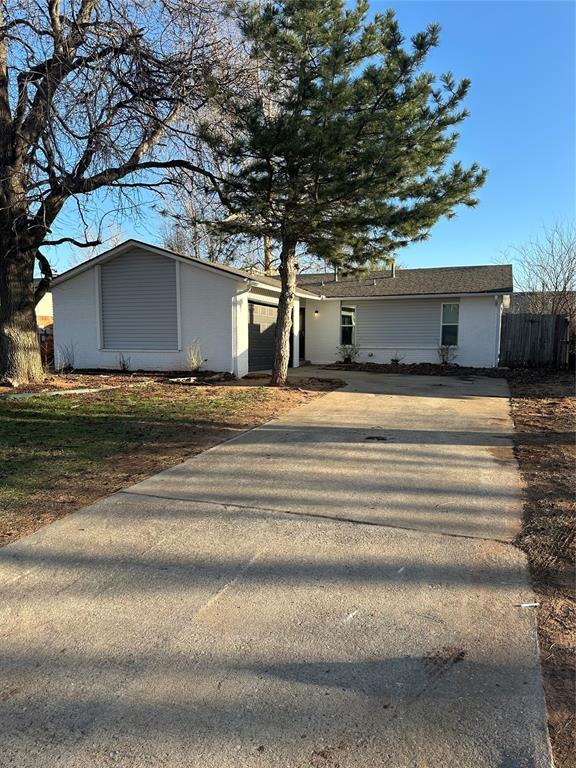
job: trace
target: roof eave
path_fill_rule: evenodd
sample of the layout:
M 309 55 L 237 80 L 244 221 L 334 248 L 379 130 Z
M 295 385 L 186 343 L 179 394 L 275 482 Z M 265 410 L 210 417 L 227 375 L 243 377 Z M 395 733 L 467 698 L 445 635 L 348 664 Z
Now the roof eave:
M 355 294 L 332 296 L 324 296 L 324 300 L 361 300 L 396 299 L 425 298 L 450 298 L 463 296 L 470 297 L 484 297 L 491 296 L 508 295 L 513 292 L 513 288 L 501 288 L 493 290 L 480 292 L 468 292 L 464 291 L 418 294 L 383 294 L 366 296 Z M 314 298 L 321 298 L 319 296 Z
M 132 238 L 68 270 L 52 280 L 51 285 L 56 286 L 96 266 L 114 258 L 135 247 L 146 251 L 164 256 L 209 271 L 216 272 L 224 277 L 240 282 L 246 279 L 246 275 L 224 269 L 220 265 L 212 264 L 195 258 L 182 255 L 165 248 L 152 245 Z

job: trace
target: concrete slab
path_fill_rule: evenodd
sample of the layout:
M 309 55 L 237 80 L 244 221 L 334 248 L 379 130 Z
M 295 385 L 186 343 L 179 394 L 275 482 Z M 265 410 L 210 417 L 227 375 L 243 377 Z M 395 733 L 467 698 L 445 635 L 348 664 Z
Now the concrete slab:
M 219 504 L 232 501 L 238 505 L 356 520 L 397 527 L 511 541 L 518 531 L 521 513 L 521 488 L 511 441 L 513 426 L 509 415 L 507 383 L 503 380 L 465 377 L 465 382 L 452 378 L 344 373 L 350 386 L 314 402 L 174 469 L 138 484 L 131 492 L 173 499 L 196 500 Z M 312 370 L 315 375 L 341 375 L 340 370 L 329 374 Z
M 506 418 L 505 390 L 468 395 L 457 382 L 447 398 L 425 395 L 429 389 L 424 382 L 410 382 L 411 395 L 390 392 L 400 383 L 353 384 L 358 390 L 333 393 L 257 431 L 210 451 L 127 492 L 116 494 L 0 550 L 0 643 L 3 663 L 0 683 L 1 767 L 550 768 L 533 611 L 519 606 L 532 600 L 523 555 L 507 542 L 492 541 L 490 533 L 510 537 L 518 496 L 503 493 L 506 525 L 498 519 L 496 496 L 490 496 L 491 513 L 478 525 L 465 489 L 489 489 L 483 471 L 490 471 L 503 489 L 514 467 L 501 461 L 477 435 L 507 434 L 507 424 L 486 430 L 486 418 Z M 397 489 L 384 512 L 363 503 L 358 461 L 375 479 L 374 498 L 385 495 L 384 478 L 392 485 L 411 467 L 417 469 L 430 460 L 440 468 L 444 448 L 463 473 L 457 513 L 427 512 L 435 493 L 419 494 L 413 479 L 411 502 L 394 508 L 404 528 L 390 527 L 394 503 L 397 506 L 403 494 Z M 352 494 L 346 506 L 335 503 L 333 510 L 312 471 L 301 478 L 291 470 L 304 467 L 303 454 L 320 469 L 325 484 L 330 462 L 336 501 L 345 501 L 343 475 L 350 476 Z M 282 498 L 275 488 L 262 487 L 262 503 L 248 506 L 240 466 L 258 483 L 269 482 L 286 490 L 285 511 L 270 510 L 269 501 Z M 428 435 L 428 442 L 399 443 L 359 440 L 359 434 L 373 426 Z M 302 493 L 316 492 L 316 507 L 299 504 L 292 485 L 304 481 Z M 283 452 L 283 469 L 276 477 L 268 466 L 271 447 Z M 436 435 L 444 418 L 449 431 L 462 434 L 457 442 Z M 333 434 L 356 433 L 353 444 L 335 441 Z M 226 504 L 212 495 L 230 489 Z M 402 398 L 414 398 L 408 410 L 400 407 Z M 478 469 L 469 475 L 467 461 L 475 461 Z M 448 482 L 457 482 L 449 467 Z

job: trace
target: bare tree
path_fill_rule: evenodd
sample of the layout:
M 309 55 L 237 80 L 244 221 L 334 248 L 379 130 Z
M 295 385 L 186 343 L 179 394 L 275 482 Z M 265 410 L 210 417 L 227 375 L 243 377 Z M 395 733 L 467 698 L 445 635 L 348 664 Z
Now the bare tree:
M 0 13 L 0 378 L 13 384 L 40 379 L 42 372 L 36 332 L 34 306 L 49 287 L 52 271 L 41 247 L 67 242 L 82 246 L 98 244 L 86 237 L 85 208 L 87 196 L 104 188 L 122 199 L 143 188 L 160 191 L 175 180 L 168 173 L 178 167 L 210 177 L 211 172 L 192 163 L 190 120 L 183 117 L 201 108 L 219 81 L 236 77 L 229 65 L 231 39 L 219 23 L 217 4 L 211 0 L 3 0 Z M 72 200 L 78 207 L 79 231 L 60 237 L 51 234 L 60 212 Z M 34 265 L 38 263 L 43 277 L 35 289 L 33 282 Z
M 175 181 L 170 201 L 160 212 L 165 218 L 163 237 L 165 247 L 180 253 L 217 263 L 232 265 L 252 271 L 262 271 L 264 267 L 264 256 L 262 244 L 258 239 L 224 232 L 216 227 L 216 223 L 226 216 L 227 212 L 218 199 L 206 186 L 206 182 L 202 177 L 177 170 L 172 174 Z
M 85 233 L 87 241 L 95 244 L 87 246 L 83 244 L 79 247 L 74 248 L 67 260 L 67 268 L 71 268 L 95 257 L 104 251 L 119 245 L 125 239 L 120 222 L 116 222 L 104 228 L 103 219 L 99 219 L 97 227 L 87 226 Z
M 163 230 L 163 242 L 165 247 L 176 252 L 217 263 L 227 264 L 251 272 L 277 277 L 280 260 L 279 251 L 273 239 L 266 235 L 262 237 L 248 237 L 241 234 L 225 232 L 217 224 L 228 216 L 228 211 L 208 192 L 204 189 L 205 185 L 198 177 L 180 172 L 178 184 L 174 187 L 169 206 L 161 211 L 166 220 Z M 299 271 L 318 270 L 319 265 L 326 266 L 301 248 L 298 255 Z
M 538 314 L 549 314 L 567 316 L 573 323 L 576 319 L 576 225 L 572 223 L 567 224 L 557 223 L 544 229 L 540 237 L 508 250 L 505 257 L 514 262 L 515 290 L 525 294 L 521 307 L 522 311 Z

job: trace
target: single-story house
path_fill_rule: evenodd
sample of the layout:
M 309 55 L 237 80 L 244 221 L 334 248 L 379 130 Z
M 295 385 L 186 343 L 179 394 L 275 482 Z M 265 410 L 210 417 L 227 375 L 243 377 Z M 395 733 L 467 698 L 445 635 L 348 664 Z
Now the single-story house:
M 147 370 L 188 370 L 191 351 L 199 352 L 205 368 L 242 376 L 251 371 L 271 368 L 276 315 L 280 288 L 279 279 L 193 258 L 135 240 L 129 240 L 58 276 L 53 282 L 54 324 L 56 363 L 81 368 L 124 368 Z M 388 362 L 395 357 L 407 362 L 438 362 L 439 345 L 452 345 L 458 364 L 470 366 L 497 366 L 502 308 L 512 290 L 512 268 L 502 265 L 424 269 L 402 269 L 373 272 L 363 277 L 339 277 L 330 273 L 300 275 L 293 317 L 291 363 L 297 367 L 302 359 L 319 364 L 337 361 L 340 344 L 357 344 L 360 361 Z

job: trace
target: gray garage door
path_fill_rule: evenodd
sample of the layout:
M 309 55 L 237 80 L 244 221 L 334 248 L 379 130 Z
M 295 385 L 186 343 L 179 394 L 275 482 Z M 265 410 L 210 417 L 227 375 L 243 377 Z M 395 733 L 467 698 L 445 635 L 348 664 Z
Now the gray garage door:
M 249 371 L 267 370 L 272 368 L 274 353 L 274 342 L 277 313 L 277 307 L 249 302 L 249 331 L 248 335 Z

